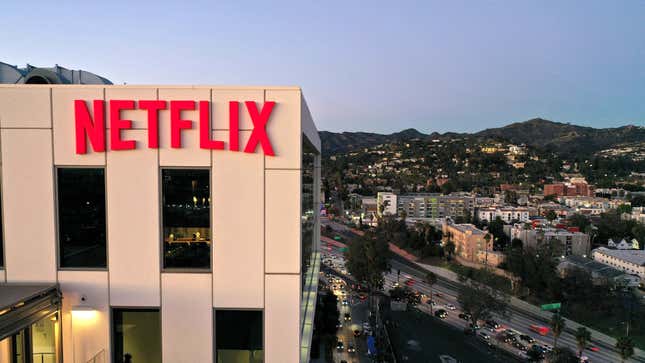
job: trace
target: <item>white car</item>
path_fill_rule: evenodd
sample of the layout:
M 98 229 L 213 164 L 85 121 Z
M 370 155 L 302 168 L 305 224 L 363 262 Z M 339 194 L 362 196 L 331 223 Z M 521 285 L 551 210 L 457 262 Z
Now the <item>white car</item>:
M 446 304 L 446 308 L 450 310 L 456 310 L 456 307 L 452 304 Z

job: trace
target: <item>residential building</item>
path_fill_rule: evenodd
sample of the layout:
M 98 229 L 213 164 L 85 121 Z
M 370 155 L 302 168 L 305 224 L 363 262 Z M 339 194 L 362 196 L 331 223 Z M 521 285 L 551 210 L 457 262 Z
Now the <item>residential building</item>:
M 640 277 L 630 274 L 628 274 L 623 271 L 606 264 L 598 262 L 586 257 L 571 255 L 562 260 L 557 267 L 561 277 L 564 277 L 575 269 L 579 269 L 585 271 L 591 275 L 592 280 L 595 285 L 607 284 L 610 283 L 619 286 L 634 287 L 638 287 L 640 283 Z
M 480 252 L 493 252 L 493 241 L 492 237 L 487 243 L 485 239 L 486 232 L 477 228 L 471 224 L 455 224 L 447 222 L 444 222 L 442 226 L 443 239 L 444 243 L 450 240 L 455 244 L 455 254 L 459 257 L 471 262 L 480 262 L 478 257 Z
M 546 184 L 544 186 L 544 195 L 569 196 L 593 196 L 594 194 L 593 187 L 581 180 L 576 180 L 573 182 L 560 183 Z
M 498 217 L 502 219 L 506 223 L 512 223 L 513 221 L 526 222 L 530 220 L 530 212 L 529 208 L 521 207 L 517 207 L 506 206 L 502 207 L 496 207 L 482 208 L 478 210 L 478 217 L 480 221 L 494 221 Z
M 377 192 L 377 212 L 379 216 L 386 215 L 392 215 L 397 216 L 397 195 L 391 192 Z
M 593 259 L 599 262 L 613 267 L 626 273 L 638 276 L 641 280 L 641 284 L 645 283 L 645 250 L 625 250 L 611 249 L 604 247 L 600 247 L 592 250 L 592 255 Z
M 411 193 L 409 194 L 399 195 L 397 200 L 398 202 L 397 211 L 400 216 L 404 211 L 407 217 L 416 218 L 424 218 L 443 219 L 447 217 L 456 218 L 462 218 L 466 219 L 470 217 L 474 208 L 475 198 L 469 195 L 443 195 L 436 193 Z
M 297 87 L 66 85 L 58 84 L 16 85 L 0 85 L 1 220 L 0 261 L 0 362 L 124 362 L 128 353 L 133 363 L 238 362 L 296 363 L 308 361 L 316 302 L 319 265 L 320 140 L 301 90 Z
M 575 255 L 582 256 L 589 256 L 590 252 L 590 238 L 588 234 L 577 231 L 573 229 L 569 229 L 549 227 L 540 227 L 534 228 L 532 225 L 524 223 L 517 223 L 511 228 L 510 235 L 511 239 L 517 238 L 523 241 L 524 245 L 528 247 L 537 248 L 540 243 L 556 239 L 561 243 L 561 248 L 563 256 Z

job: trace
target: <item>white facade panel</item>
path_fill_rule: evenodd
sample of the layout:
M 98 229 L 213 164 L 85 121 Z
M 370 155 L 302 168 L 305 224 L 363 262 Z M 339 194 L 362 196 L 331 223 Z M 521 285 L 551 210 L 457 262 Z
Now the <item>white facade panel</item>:
M 108 289 L 108 273 L 104 271 L 58 271 L 58 279 L 63 296 L 62 321 L 63 356 L 65 362 L 74 362 L 85 363 L 101 351 L 105 351 L 105 357 L 109 362 L 110 356 L 110 307 Z M 78 306 L 83 306 L 93 310 L 80 313 L 76 313 L 71 310 Z M 85 301 L 81 301 L 84 296 Z
M 54 206 L 54 183 L 52 159 L 52 146 L 51 131 L 44 129 L 3 129 L 1 133 L 2 165 L 2 189 L 4 225 L 5 266 L 8 282 L 56 282 L 56 248 Z
M 13 87 L 0 89 L 0 127 L 5 128 L 51 128 L 51 114 L 50 89 L 43 87 Z M 29 104 L 29 107 L 25 107 L 24 104 Z
M 215 130 L 229 130 L 229 117 L 230 119 L 229 105 L 231 101 L 237 101 L 239 109 L 239 117 L 238 122 L 239 130 L 253 130 L 253 124 L 245 105 L 245 101 L 249 101 L 256 102 L 259 109 L 264 101 L 264 90 L 260 89 L 222 89 L 216 88 L 212 90 L 211 116 L 212 114 L 211 128 Z M 240 143 L 241 151 L 246 143 Z
M 266 90 L 266 101 L 272 101 L 277 102 L 275 106 L 266 128 L 268 137 L 271 141 L 275 156 L 266 156 L 266 168 L 271 169 L 299 169 L 301 166 L 301 137 L 302 133 L 301 118 L 301 94 L 299 90 Z
M 265 170 L 266 190 L 270 191 L 265 194 L 266 203 L 265 208 L 265 260 L 267 273 L 300 273 L 300 267 L 300 207 L 299 193 L 301 180 L 301 170 Z
M 266 363 L 295 363 L 299 362 L 300 349 L 299 345 L 294 345 L 290 342 L 298 341 L 300 332 L 300 279 L 299 275 L 266 275 L 265 307 L 265 341 L 266 345 L 265 352 Z
M 162 305 L 161 309 L 162 331 L 162 349 L 163 363 L 192 363 L 196 362 L 205 363 L 212 362 L 213 358 L 212 279 L 210 274 L 172 273 L 163 273 L 162 278 Z
M 157 100 L 157 88 L 105 88 L 105 97 L 106 101 L 113 100 L 122 100 L 135 101 L 135 110 L 122 110 L 119 117 L 123 120 L 130 120 L 131 122 L 132 129 L 148 129 L 148 111 L 144 109 L 139 109 L 138 104 L 140 100 Z M 106 128 L 110 129 L 111 125 L 109 121 L 110 119 L 110 115 L 109 104 L 106 104 Z M 144 138 L 145 144 L 139 144 L 138 147 L 147 147 L 147 142 Z M 109 131 L 107 136 L 109 140 Z
M 263 308 L 264 266 L 264 161 L 262 155 L 237 152 L 213 151 L 212 189 L 213 193 L 212 216 L 213 236 L 213 305 L 218 308 Z M 228 136 L 228 131 L 216 131 L 215 135 L 219 140 Z M 250 135 L 250 131 L 242 131 L 240 139 L 245 143 Z
M 158 150 L 140 147 L 139 149 L 108 153 L 106 173 L 107 201 L 108 260 L 110 277 L 110 291 L 112 306 L 160 306 L 160 239 Z M 144 130 L 130 130 L 125 133 L 131 139 L 143 142 L 148 135 Z

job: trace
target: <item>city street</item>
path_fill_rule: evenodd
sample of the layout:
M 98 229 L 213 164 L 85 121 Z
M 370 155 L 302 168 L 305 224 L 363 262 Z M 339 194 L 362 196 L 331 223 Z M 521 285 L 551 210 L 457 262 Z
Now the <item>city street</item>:
M 535 344 L 553 346 L 553 336 L 550 332 L 547 336 L 542 336 L 535 332 L 529 330 L 530 325 L 539 325 L 548 327 L 548 323 L 514 307 L 509 306 L 510 316 L 506 317 L 495 317 L 495 320 L 503 326 L 499 331 L 510 329 L 535 339 Z M 432 287 L 433 298 L 437 304 L 433 309 L 442 308 L 448 311 L 448 316 L 445 321 L 462 329 L 467 327 L 468 323 L 458 317 L 460 312 L 457 298 L 459 287 L 458 283 L 439 277 L 437 283 Z M 420 267 L 413 267 L 393 259 L 390 262 L 391 268 L 390 272 L 385 274 L 385 283 L 384 290 L 388 291 L 393 288 L 395 283 L 404 284 L 407 280 L 412 279 L 411 289 L 430 296 L 430 287 L 423 280 L 427 272 Z M 594 347 L 595 351 L 586 348 L 582 355 L 588 357 L 589 362 L 620 362 L 620 357 L 613 347 L 601 342 L 595 341 L 592 335 L 592 340 L 588 347 Z M 570 331 L 566 331 L 561 334 L 558 342 L 559 346 L 567 346 L 577 353 L 577 344 L 574 336 Z M 342 252 L 336 247 L 331 247 L 331 251 L 324 251 L 339 257 L 343 256 Z M 430 310 L 428 304 L 422 303 L 419 308 L 429 314 Z M 520 350 L 507 345 L 507 349 L 514 351 L 520 356 L 525 356 Z M 640 362 L 645 362 L 641 357 L 634 357 L 629 361 Z M 446 304 L 453 304 L 457 310 L 450 310 L 446 308 Z M 333 223 L 333 227 L 337 228 L 341 224 Z M 397 276 L 397 270 L 401 270 L 401 274 Z M 500 341 L 493 344 L 505 344 Z M 492 332 L 487 332 L 491 335 L 496 335 Z

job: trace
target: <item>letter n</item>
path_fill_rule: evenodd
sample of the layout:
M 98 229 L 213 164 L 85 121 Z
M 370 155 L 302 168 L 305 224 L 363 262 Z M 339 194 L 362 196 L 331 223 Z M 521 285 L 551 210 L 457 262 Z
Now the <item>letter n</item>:
M 103 100 L 94 100 L 93 105 L 94 117 L 92 118 L 84 100 L 74 100 L 75 112 L 76 149 L 76 154 L 87 154 L 87 138 L 95 152 L 105 152 L 105 106 Z

